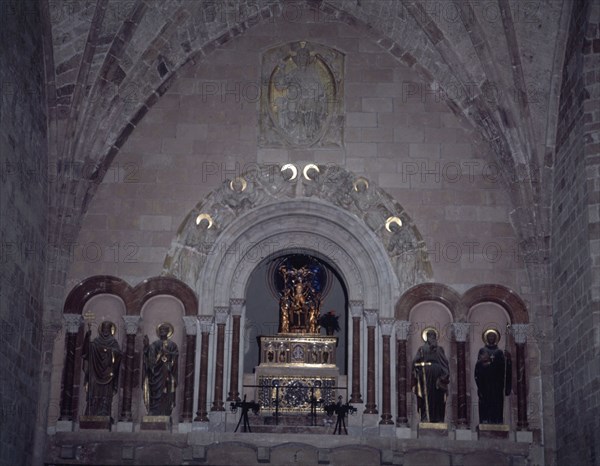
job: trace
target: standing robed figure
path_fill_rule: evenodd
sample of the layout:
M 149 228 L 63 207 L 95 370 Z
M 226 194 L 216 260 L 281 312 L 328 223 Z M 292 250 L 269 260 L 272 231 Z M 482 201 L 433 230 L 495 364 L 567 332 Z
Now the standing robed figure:
M 169 337 L 173 329 L 170 324 L 161 324 L 158 328 L 159 339 L 149 345 L 148 335 L 144 336 L 143 361 L 143 382 L 144 402 L 149 415 L 153 416 L 158 415 L 170 416 L 175 406 L 178 368 L 178 347 Z
M 508 396 L 511 392 L 512 386 L 512 367 L 510 354 L 498 348 L 499 332 L 494 329 L 488 329 L 483 336 L 485 344 L 479 351 L 474 373 L 477 389 L 479 405 L 479 419 L 481 424 L 503 424 L 503 416 L 504 396 Z
M 87 403 L 85 412 L 86 416 L 110 416 L 113 396 L 118 390 L 118 380 L 120 364 L 122 357 L 122 353 L 113 333 L 115 327 L 112 322 L 103 321 L 98 330 L 98 336 L 91 342 L 91 330 L 86 331 L 82 350 L 83 366 L 85 381 Z
M 437 341 L 437 331 L 429 328 L 426 333 L 426 343 L 419 348 L 413 361 L 412 384 L 413 391 L 417 397 L 417 406 L 422 422 L 443 423 L 445 416 L 445 407 L 449 381 L 449 365 L 444 351 Z

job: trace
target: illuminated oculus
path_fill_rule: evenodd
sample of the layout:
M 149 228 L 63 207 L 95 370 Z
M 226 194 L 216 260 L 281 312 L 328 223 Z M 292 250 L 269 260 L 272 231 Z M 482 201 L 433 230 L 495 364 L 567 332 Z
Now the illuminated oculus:
M 396 216 L 391 216 L 393 217 L 390 217 L 386 220 L 385 225 L 386 230 L 391 233 L 392 231 L 390 227 L 392 223 L 394 223 L 398 225 L 398 227 L 401 227 L 402 226 L 402 222 L 400 218 Z
M 196 224 L 199 225 L 204 220 L 206 220 L 208 223 L 207 229 L 209 229 L 213 226 L 213 222 L 212 218 L 209 214 L 205 213 L 201 213 L 203 214 L 199 214 L 196 219 Z
M 281 171 L 282 173 L 287 170 L 291 170 L 292 172 L 292 176 L 287 180 L 293 180 L 297 178 L 298 172 L 297 168 L 292 164 L 285 164 L 281 169 Z
M 316 170 L 317 173 L 321 172 L 320 171 L 317 165 L 312 163 L 306 165 L 303 170 L 303 175 L 306 180 L 312 180 L 309 175 L 309 171 L 313 169 Z

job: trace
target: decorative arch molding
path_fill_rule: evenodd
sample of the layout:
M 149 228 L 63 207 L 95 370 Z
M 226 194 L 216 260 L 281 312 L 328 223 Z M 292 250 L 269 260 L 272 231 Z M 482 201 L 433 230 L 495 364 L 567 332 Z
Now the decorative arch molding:
M 86 303 L 93 297 L 100 294 L 110 294 L 115 295 L 122 299 L 125 305 L 126 315 L 139 316 L 143 305 L 151 298 L 158 295 L 170 295 L 180 300 L 185 308 L 185 315 L 193 316 L 197 314 L 198 306 L 198 300 L 193 290 L 184 283 L 172 277 L 153 277 L 145 280 L 134 287 L 130 286 L 126 281 L 117 277 L 106 275 L 99 275 L 85 278 L 73 288 L 67 297 L 63 310 L 63 314 L 81 314 Z
M 260 165 L 234 180 L 226 182 L 197 205 L 182 223 L 164 263 L 162 274 L 177 277 L 197 291 L 208 311 L 201 310 L 201 314 L 211 314 L 214 306 L 228 306 L 231 298 L 243 298 L 250 274 L 259 262 L 277 253 L 298 250 L 328 259 L 344 278 L 351 300 L 364 301 L 365 307 L 379 309 L 391 318 L 393 304 L 403 291 L 418 283 L 430 281 L 432 273 L 424 240 L 403 207 L 384 191 L 336 165 L 318 165 L 306 163 L 301 171 L 295 166 L 286 171 L 275 165 Z M 385 221 L 397 217 L 397 224 Z
M 461 299 L 460 294 L 450 287 L 446 285 L 438 283 L 426 283 L 417 285 L 406 291 L 398 301 L 395 307 L 395 318 L 402 321 L 408 321 L 410 312 L 412 308 L 421 302 L 426 301 L 434 301 L 443 304 L 451 313 L 453 320 L 459 320 L 464 314 L 461 309 Z
M 477 304 L 484 302 L 493 302 L 503 307 L 510 317 L 511 323 L 516 324 L 525 324 L 529 322 L 529 317 L 526 304 L 514 291 L 502 285 L 490 284 L 483 284 L 472 287 L 462 296 L 462 300 L 464 307 L 467 311 Z
M 163 295 L 170 295 L 180 300 L 183 304 L 186 316 L 195 316 L 198 311 L 198 300 L 196 295 L 192 289 L 184 283 L 172 277 L 159 276 L 147 279 L 140 283 L 134 288 L 135 304 L 132 314 L 139 315 L 145 303 L 154 296 Z
M 466 322 L 468 310 L 479 303 L 488 302 L 493 302 L 503 307 L 510 317 L 511 323 L 518 324 L 524 324 L 530 322 L 526 304 L 514 291 L 502 285 L 494 284 L 484 284 L 474 286 L 461 295 L 454 289 L 446 285 L 438 283 L 423 283 L 415 286 L 404 293 L 395 305 L 395 317 L 399 320 L 408 320 L 410 311 L 416 305 L 424 301 L 435 301 L 443 304 L 450 310 L 456 322 Z
M 101 294 L 110 294 L 115 295 L 122 299 L 128 312 L 134 308 L 134 299 L 133 288 L 125 281 L 117 277 L 106 275 L 97 275 L 85 279 L 78 283 L 70 292 L 65 301 L 63 312 L 65 314 L 81 314 L 86 303 L 95 296 Z

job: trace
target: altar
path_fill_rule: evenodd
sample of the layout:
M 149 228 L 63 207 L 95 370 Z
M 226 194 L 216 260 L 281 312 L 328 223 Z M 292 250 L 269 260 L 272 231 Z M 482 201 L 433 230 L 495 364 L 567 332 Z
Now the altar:
M 279 332 L 275 335 L 258 336 L 259 352 L 259 365 L 254 369 L 256 393 L 255 397 L 263 411 L 270 410 L 285 413 L 308 413 L 317 402 L 327 404 L 337 402 L 337 392 L 340 371 L 336 365 L 336 349 L 339 339 L 332 335 L 320 335 L 321 325 L 324 321 L 320 311 L 321 298 L 319 274 L 319 265 L 315 263 L 296 268 L 284 263 L 277 270 L 281 279 L 279 307 Z

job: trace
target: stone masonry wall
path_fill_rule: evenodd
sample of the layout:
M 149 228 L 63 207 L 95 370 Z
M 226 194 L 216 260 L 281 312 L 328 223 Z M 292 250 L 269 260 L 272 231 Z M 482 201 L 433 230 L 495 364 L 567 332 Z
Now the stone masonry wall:
M 431 92 L 413 71 L 398 62 L 388 53 L 347 25 L 301 18 L 290 21 L 282 17 L 254 27 L 179 73 L 179 78 L 137 126 L 110 167 L 86 215 L 73 256 L 67 289 L 87 276 L 105 273 L 116 275 L 134 284 L 149 276 L 159 274 L 169 245 L 183 219 L 196 203 L 217 186 L 257 164 L 308 161 L 339 164 L 384 188 L 406 208 L 427 241 L 435 280 L 454 286 L 461 292 L 478 283 L 500 283 L 521 292 L 528 286 L 523 266 L 518 260 L 515 236 L 508 219 L 510 201 L 500 182 L 499 170 L 470 126 L 452 113 L 439 92 Z M 260 85 L 260 52 L 278 44 L 305 39 L 333 47 L 345 53 L 345 147 L 334 149 L 264 149 L 258 147 L 258 89 Z
M 47 187 L 47 153 L 43 55 L 39 3 L 35 0 L 21 0 L 0 2 L 0 155 L 0 208 L 1 212 L 0 233 L 0 262 L 2 270 L 0 290 L 0 373 L 3 379 L 0 388 L 0 465 L 30 464 L 38 396 L 38 376 L 42 335 L 42 310 L 44 283 L 44 260 L 42 256 L 46 251 Z
M 552 245 L 553 255 L 554 323 L 555 330 L 554 363 L 556 398 L 557 464 L 600 464 L 600 419 L 597 415 L 600 405 L 598 375 L 600 371 L 600 168 L 600 5 L 592 1 L 573 2 L 572 15 L 563 71 L 554 180 L 553 225 Z

